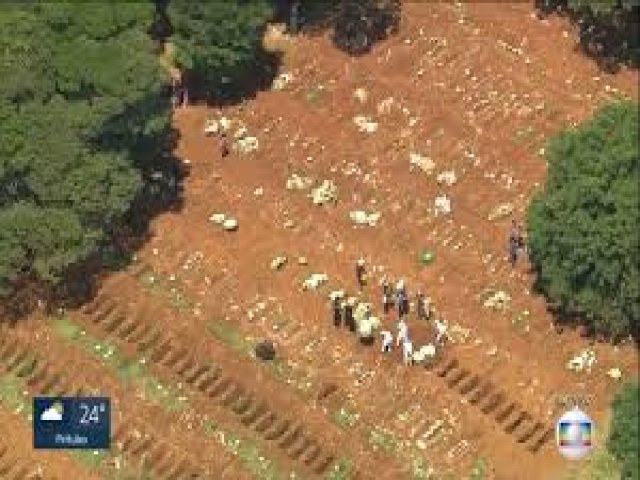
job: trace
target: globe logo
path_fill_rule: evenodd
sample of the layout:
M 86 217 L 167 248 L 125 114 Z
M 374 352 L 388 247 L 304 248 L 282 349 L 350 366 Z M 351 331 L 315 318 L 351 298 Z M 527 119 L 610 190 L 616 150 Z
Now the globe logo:
M 557 423 L 556 430 L 557 445 L 560 452 L 565 457 L 573 460 L 582 458 L 589 454 L 592 448 L 593 423 L 589 416 L 576 407 L 562 415 Z

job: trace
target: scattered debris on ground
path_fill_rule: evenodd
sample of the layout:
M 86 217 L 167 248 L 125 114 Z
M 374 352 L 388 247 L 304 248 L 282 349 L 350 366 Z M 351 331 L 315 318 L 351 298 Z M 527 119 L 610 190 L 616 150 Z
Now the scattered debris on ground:
M 451 170 L 452 171 L 444 171 L 437 175 L 436 179 L 437 183 L 441 185 L 444 184 L 448 186 L 451 186 L 457 183 L 457 178 L 455 172 Z
M 596 362 L 596 357 L 595 352 L 591 349 L 584 349 L 577 355 L 567 362 L 566 368 L 573 371 L 578 372 L 584 372 L 582 371 L 590 372 L 592 367 Z
M 488 290 L 483 293 L 482 297 L 487 296 L 483 303 L 484 308 L 487 308 L 497 310 L 503 310 L 507 308 L 511 299 L 510 295 L 506 292 L 501 290 L 494 291 L 492 290 Z
M 286 256 L 277 256 L 271 261 L 270 268 L 273 270 L 279 270 L 283 268 L 287 262 L 288 260 Z
M 314 273 L 307 277 L 304 281 L 302 287 L 303 290 L 315 290 L 326 283 L 328 280 L 328 275 L 323 273 Z
M 487 218 L 490 222 L 491 221 L 508 216 L 512 214 L 514 210 L 513 204 L 509 203 L 505 203 L 499 205 L 492 210 L 489 214 Z
M 367 226 L 375 227 L 381 216 L 381 212 L 376 212 L 368 213 L 365 211 L 360 210 L 356 210 L 350 212 L 349 216 L 352 222 L 358 225 L 369 225 Z
M 444 215 L 449 215 L 452 211 L 451 202 L 450 198 L 446 195 L 440 195 L 434 199 L 435 216 Z
M 373 121 L 371 118 L 363 115 L 358 115 L 353 118 L 353 122 L 358 128 L 360 132 L 364 133 L 371 134 L 376 132 L 378 128 L 378 123 Z
M 410 172 L 417 168 L 429 175 L 431 175 L 436 167 L 435 162 L 431 158 L 420 155 L 416 153 L 410 153 L 409 157 L 410 167 Z
M 313 189 L 310 195 L 309 195 L 312 200 L 314 205 L 323 205 L 329 203 L 335 203 L 337 200 L 337 188 L 333 181 L 328 180 L 324 180 L 321 185 Z

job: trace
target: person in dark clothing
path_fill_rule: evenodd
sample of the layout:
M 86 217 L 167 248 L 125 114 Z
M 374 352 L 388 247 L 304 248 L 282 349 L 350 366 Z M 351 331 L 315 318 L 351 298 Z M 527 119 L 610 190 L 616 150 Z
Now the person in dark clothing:
M 509 237 L 509 260 L 513 268 L 517 262 L 518 254 L 518 250 L 524 246 L 524 243 L 520 227 L 517 224 L 513 219 L 511 231 Z
M 393 304 L 392 293 L 391 287 L 388 281 L 385 276 L 383 279 L 381 284 L 382 288 L 382 301 L 383 311 L 386 316 L 388 314 Z
M 416 311 L 418 319 L 423 320 L 429 320 L 430 314 L 426 299 L 425 300 L 424 294 L 419 290 L 416 295 Z
M 349 298 L 344 304 L 344 308 L 343 317 L 345 324 L 351 332 L 356 332 L 356 324 L 354 316 L 354 306 L 355 302 L 353 298 Z
M 333 321 L 335 327 L 340 327 L 342 324 L 342 299 L 338 296 L 334 297 L 332 302 L 333 314 Z
M 223 158 L 229 155 L 230 151 L 228 142 L 228 138 L 226 132 L 222 132 L 221 135 L 221 155 Z
M 358 285 L 360 291 L 362 291 L 366 283 L 366 274 L 365 263 L 364 259 L 360 258 L 356 264 L 356 277 Z
M 404 280 L 401 279 L 396 286 L 396 300 L 398 311 L 398 316 L 400 319 L 404 317 L 408 313 L 409 309 L 409 302 L 407 293 L 406 288 L 404 284 Z

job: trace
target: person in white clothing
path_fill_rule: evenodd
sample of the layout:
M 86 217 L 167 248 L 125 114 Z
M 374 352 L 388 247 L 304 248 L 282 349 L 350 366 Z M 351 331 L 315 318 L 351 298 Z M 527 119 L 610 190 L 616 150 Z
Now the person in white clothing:
M 412 365 L 413 361 L 413 346 L 411 341 L 410 341 L 407 337 L 403 343 L 403 360 L 405 365 Z
M 440 344 L 442 339 L 444 338 L 448 338 L 448 327 L 446 323 L 437 319 L 434 320 L 437 334 L 435 340 L 436 344 Z
M 398 346 L 405 341 L 408 340 L 408 327 L 405 321 L 401 319 L 398 323 L 398 333 L 396 341 L 396 345 Z
M 385 330 L 381 332 L 382 338 L 382 352 L 385 353 L 390 352 L 392 347 L 393 340 L 393 336 L 391 332 L 387 330 Z

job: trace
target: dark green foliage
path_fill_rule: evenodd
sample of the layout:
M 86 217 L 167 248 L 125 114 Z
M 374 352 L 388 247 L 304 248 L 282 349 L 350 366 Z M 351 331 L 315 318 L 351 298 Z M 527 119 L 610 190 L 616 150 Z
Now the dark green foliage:
M 608 448 L 621 464 L 623 480 L 638 480 L 640 476 L 640 418 L 639 414 L 640 406 L 639 397 L 640 393 L 639 384 L 626 384 L 616 397 L 613 403 L 613 410 L 612 427 L 608 442 Z
M 52 3 L 0 5 L 0 163 L 0 288 L 6 290 L 21 275 L 55 285 L 70 266 L 78 264 L 108 244 L 142 190 L 145 171 L 151 168 L 155 158 L 166 146 L 166 135 L 170 127 L 170 107 L 166 93 L 166 76 L 159 67 L 154 45 L 147 32 L 153 18 L 154 6 L 150 3 Z
M 619 69 L 621 63 L 637 68 L 640 61 L 640 0 L 535 0 L 535 4 L 540 14 L 548 14 L 557 11 L 567 16 L 577 25 L 579 34 L 579 45 L 583 52 L 596 60 L 602 69 L 611 73 Z
M 187 72 L 190 82 L 202 85 L 211 93 L 215 93 L 225 85 L 237 82 L 247 75 L 262 59 L 262 40 L 267 21 L 271 18 L 273 13 L 267 0 L 228 0 L 211 2 L 191 1 L 169 1 L 167 12 L 172 31 L 170 39 L 176 49 L 175 60 L 179 67 Z
M 528 227 L 531 258 L 538 272 L 538 285 L 553 304 L 557 305 L 561 314 L 579 314 L 593 331 L 616 337 L 637 332 L 640 315 L 640 249 L 638 237 L 640 168 L 638 133 L 638 108 L 635 103 L 621 102 L 606 107 L 597 113 L 593 119 L 578 128 L 562 132 L 547 144 L 548 176 L 544 192 L 533 200 L 528 213 Z
M 368 53 L 376 42 L 380 41 L 399 30 L 401 11 L 401 2 L 397 0 L 325 0 L 321 2 L 316 0 L 300 0 L 300 13 L 303 23 L 303 30 L 309 32 L 330 30 L 334 45 L 353 56 Z M 292 1 L 272 0 L 277 8 L 278 16 L 283 19 L 288 20 Z

